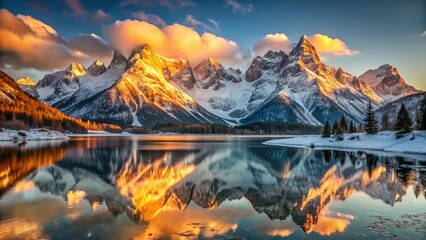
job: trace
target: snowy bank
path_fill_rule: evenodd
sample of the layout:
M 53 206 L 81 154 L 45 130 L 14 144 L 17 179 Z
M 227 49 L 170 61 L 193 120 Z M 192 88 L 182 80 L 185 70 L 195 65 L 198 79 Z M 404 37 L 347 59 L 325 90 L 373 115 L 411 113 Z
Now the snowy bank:
M 385 131 L 374 135 L 369 135 L 365 133 L 358 133 L 344 134 L 344 141 L 336 141 L 331 138 L 323 138 L 319 135 L 311 136 L 300 136 L 284 139 L 271 140 L 263 143 L 269 145 L 287 146 L 302 147 L 310 147 L 319 148 L 338 149 L 367 150 L 388 152 L 412 154 L 426 154 L 426 131 L 415 131 L 406 135 L 399 139 L 395 139 L 395 132 Z
M 52 140 L 67 140 L 70 138 L 69 137 L 62 133 L 58 131 L 51 130 L 45 129 L 38 129 L 22 130 L 18 130 L 0 129 L 0 141 L 29 141 Z

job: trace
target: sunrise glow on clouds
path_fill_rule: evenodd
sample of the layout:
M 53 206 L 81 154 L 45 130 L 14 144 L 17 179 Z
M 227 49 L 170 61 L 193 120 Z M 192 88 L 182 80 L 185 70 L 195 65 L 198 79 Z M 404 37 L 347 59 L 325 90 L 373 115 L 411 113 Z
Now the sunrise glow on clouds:
M 314 45 L 318 53 L 321 57 L 326 58 L 340 56 L 352 56 L 360 54 L 360 52 L 355 50 L 351 50 L 342 40 L 337 38 L 333 38 L 323 34 L 315 34 L 308 37 L 311 44 Z M 264 55 L 267 51 L 271 50 L 276 51 L 283 51 L 287 53 L 292 49 L 297 42 L 292 43 L 289 39 L 286 34 L 282 33 L 276 33 L 274 34 L 268 34 L 261 39 L 256 42 L 253 49 L 254 52 L 259 55 Z
M 220 29 L 219 23 L 211 18 L 205 23 L 199 20 L 192 15 L 187 15 L 182 25 L 178 23 L 168 24 L 158 16 L 141 11 L 132 13 L 133 19 L 117 20 L 111 24 L 101 25 L 102 33 L 106 36 L 105 40 L 95 34 L 82 33 L 68 40 L 60 36 L 57 31 L 47 24 L 32 17 L 19 14 L 15 15 L 5 9 L 1 9 L 0 14 L 2 21 L 0 28 L 0 32 L 4 38 L 0 43 L 0 50 L 9 53 L 2 56 L 2 63 L 15 70 L 24 69 L 34 69 L 42 71 L 52 71 L 62 69 L 72 62 L 78 62 L 86 65 L 96 59 L 107 63 L 112 56 L 112 49 L 116 49 L 128 55 L 134 47 L 147 43 L 159 54 L 172 58 L 184 58 L 194 65 L 209 57 L 213 57 L 223 64 L 231 66 L 240 65 L 244 62 L 250 61 L 255 55 L 264 55 L 268 50 L 289 52 L 296 43 L 298 39 L 291 41 L 285 33 L 268 34 L 254 44 L 253 54 L 242 48 L 235 42 L 212 33 Z M 309 37 L 309 39 L 322 57 L 327 58 L 331 56 L 352 56 L 360 53 L 350 49 L 342 40 L 321 34 L 316 34 Z M 99 9 L 94 15 L 100 21 L 110 18 L 110 15 Z M 86 12 L 75 6 L 73 7 L 79 10 L 74 13 L 83 16 Z M 196 29 L 204 31 L 199 33 Z M 44 57 L 47 53 L 49 57 Z

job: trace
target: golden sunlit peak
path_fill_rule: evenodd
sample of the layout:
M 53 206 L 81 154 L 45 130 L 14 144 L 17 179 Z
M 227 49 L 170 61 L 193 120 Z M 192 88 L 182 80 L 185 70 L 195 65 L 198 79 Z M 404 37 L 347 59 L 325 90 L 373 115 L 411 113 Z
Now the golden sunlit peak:
M 209 56 L 208 62 L 209 60 L 210 64 L 216 67 L 219 67 L 220 65 L 221 64 L 217 62 L 214 58 L 210 57 Z
M 101 61 L 97 60 L 96 59 L 93 63 L 93 65 L 100 66 L 104 65 Z
M 26 77 L 16 80 L 17 83 L 21 85 L 30 86 L 35 86 L 36 84 L 35 82 L 31 80 L 27 75 Z

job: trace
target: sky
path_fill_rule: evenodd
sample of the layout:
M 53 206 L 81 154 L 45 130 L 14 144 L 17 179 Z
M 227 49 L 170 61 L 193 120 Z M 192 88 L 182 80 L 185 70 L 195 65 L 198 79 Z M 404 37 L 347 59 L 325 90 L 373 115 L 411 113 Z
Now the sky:
M 193 66 L 205 58 L 212 57 L 227 67 L 239 67 L 244 71 L 256 55 L 262 55 L 269 50 L 282 50 L 288 53 L 303 35 L 307 35 L 310 41 L 316 48 L 321 58 L 326 64 L 336 67 L 341 67 L 346 71 L 357 76 L 370 69 L 374 69 L 384 64 L 389 64 L 397 68 L 406 81 L 420 89 L 426 90 L 426 0 L 393 0 L 381 1 L 377 0 L 337 1 L 325 0 L 321 1 L 271 0 L 256 1 L 230 0 L 203 1 L 187 0 L 135 0 L 113 1 L 89 0 L 31 0 L 0 0 L 0 68 L 15 78 L 29 76 L 36 81 L 40 79 L 47 73 L 64 69 L 72 62 L 80 63 L 87 67 L 96 59 L 108 64 L 115 48 L 127 56 L 135 46 L 147 43 L 159 54 L 167 57 L 188 59 Z

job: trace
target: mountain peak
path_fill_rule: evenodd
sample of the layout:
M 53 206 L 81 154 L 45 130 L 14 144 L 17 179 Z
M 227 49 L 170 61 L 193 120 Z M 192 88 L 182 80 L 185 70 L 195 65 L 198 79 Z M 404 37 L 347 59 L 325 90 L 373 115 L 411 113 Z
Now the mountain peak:
M 135 54 L 139 54 L 143 52 L 153 52 L 152 47 L 151 49 L 150 45 L 146 44 L 141 44 L 143 45 L 139 45 L 133 48 L 132 52 L 129 57 L 129 59 L 132 59 L 133 58 Z
M 386 64 L 382 65 L 378 68 L 381 69 L 382 69 L 386 71 L 386 74 L 391 75 L 398 75 L 398 70 L 390 65 L 389 64 Z
M 28 86 L 35 86 L 36 84 L 35 82 L 31 80 L 27 75 L 26 77 L 24 77 L 20 79 L 16 80 L 16 81 L 19 85 Z
M 384 64 L 376 69 L 370 69 L 358 77 L 371 86 L 372 89 L 387 102 L 394 100 L 402 96 L 410 95 L 421 91 L 416 89 L 412 86 L 406 83 L 402 76 L 399 73 L 397 69 L 388 64 Z
M 298 43 L 292 50 L 289 55 L 290 56 L 295 56 L 299 57 L 304 63 L 311 62 L 319 63 L 320 61 L 317 52 L 315 48 L 309 41 L 308 37 L 304 34 L 300 39 Z
M 89 67 L 87 70 L 88 72 L 94 76 L 98 76 L 102 74 L 107 71 L 107 70 L 104 64 L 101 62 L 97 60 L 95 60 Z
M 216 61 L 213 57 L 209 57 L 208 62 L 209 60 L 210 64 L 216 67 L 218 67 L 222 65 Z
M 108 69 L 112 68 L 116 68 L 118 64 L 119 65 L 125 65 L 127 61 L 127 59 L 123 54 L 116 50 L 114 50 L 113 56 L 111 61 L 108 67 Z
M 65 70 L 66 75 L 70 77 L 76 77 L 81 76 L 86 74 L 85 68 L 80 64 L 75 63 L 71 63 L 69 67 Z
M 125 70 L 127 70 L 133 66 L 138 62 L 143 59 L 146 62 L 150 62 L 150 65 L 155 66 L 156 66 L 160 65 L 159 61 L 155 53 L 152 49 L 148 44 L 141 44 L 143 45 L 136 46 L 131 53 L 127 61 L 126 65 Z

